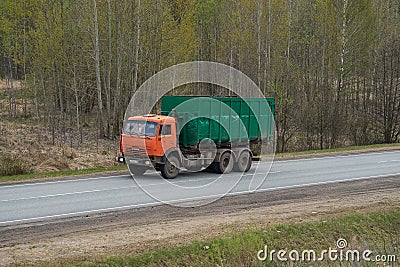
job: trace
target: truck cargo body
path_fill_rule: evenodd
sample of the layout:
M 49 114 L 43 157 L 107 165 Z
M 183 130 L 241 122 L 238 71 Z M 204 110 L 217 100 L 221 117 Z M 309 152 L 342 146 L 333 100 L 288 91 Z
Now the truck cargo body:
M 177 115 L 178 122 L 179 144 L 185 147 L 197 146 L 203 138 L 209 138 L 219 145 L 233 142 L 250 141 L 248 142 L 261 141 L 274 138 L 274 125 L 273 118 L 275 103 L 274 98 L 259 99 L 261 98 L 248 98 L 244 99 L 231 97 L 218 98 L 183 96 L 163 96 L 161 104 L 161 114 L 166 116 Z M 258 123 L 260 119 L 264 122 L 262 124 Z M 187 122 L 184 126 L 181 122 Z M 269 109 L 265 104 L 267 101 Z M 241 126 L 245 126 L 245 130 Z

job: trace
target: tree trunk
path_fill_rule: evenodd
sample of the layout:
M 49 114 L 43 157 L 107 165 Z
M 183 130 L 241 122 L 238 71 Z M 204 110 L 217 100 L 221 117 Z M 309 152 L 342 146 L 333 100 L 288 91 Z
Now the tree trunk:
M 101 138 L 104 137 L 103 116 L 102 90 L 101 81 L 100 60 L 99 34 L 98 26 L 97 7 L 97 1 L 93 0 L 94 8 L 94 18 L 93 22 L 94 36 L 94 43 L 95 61 L 96 83 L 97 90 L 98 114 L 98 123 L 99 135 Z
M 138 78 L 139 58 L 140 37 L 140 25 L 141 19 L 140 21 L 141 4 L 141 0 L 138 0 L 137 15 L 137 31 L 136 38 L 135 55 L 135 59 L 134 57 L 135 64 L 133 84 L 133 89 L 132 87 L 133 92 L 132 93 L 136 92 L 137 88 Z

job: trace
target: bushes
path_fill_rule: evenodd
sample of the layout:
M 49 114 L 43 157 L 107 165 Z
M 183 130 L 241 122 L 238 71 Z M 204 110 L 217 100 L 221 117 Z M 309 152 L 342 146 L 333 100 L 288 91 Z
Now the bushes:
M 31 173 L 32 172 L 32 168 L 13 156 L 9 156 L 3 155 L 0 154 L 0 176 L 9 176 L 23 174 Z

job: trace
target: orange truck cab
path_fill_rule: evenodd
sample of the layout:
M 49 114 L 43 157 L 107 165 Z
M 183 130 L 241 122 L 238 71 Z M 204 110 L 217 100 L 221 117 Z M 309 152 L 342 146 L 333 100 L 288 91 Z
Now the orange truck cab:
M 130 117 L 123 127 L 123 131 L 120 137 L 120 151 L 122 156 L 118 158 L 119 163 L 126 162 L 133 174 L 140 175 L 152 167 L 163 172 L 163 168 L 166 165 L 170 165 L 172 163 L 166 164 L 165 156 L 177 150 L 176 125 L 176 120 L 172 117 L 160 115 L 149 114 L 149 115 Z M 172 166 L 167 166 L 169 169 L 170 176 L 175 174 L 172 169 L 179 163 L 176 163 Z M 173 177 L 168 177 L 168 173 L 166 178 L 175 178 Z

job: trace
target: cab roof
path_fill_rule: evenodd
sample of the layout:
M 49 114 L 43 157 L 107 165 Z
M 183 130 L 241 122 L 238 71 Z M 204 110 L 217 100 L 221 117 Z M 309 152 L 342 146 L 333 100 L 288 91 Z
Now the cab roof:
M 168 116 L 152 114 L 146 114 L 148 115 L 128 117 L 128 120 L 136 120 L 154 122 L 158 123 L 175 122 L 175 118 Z

